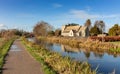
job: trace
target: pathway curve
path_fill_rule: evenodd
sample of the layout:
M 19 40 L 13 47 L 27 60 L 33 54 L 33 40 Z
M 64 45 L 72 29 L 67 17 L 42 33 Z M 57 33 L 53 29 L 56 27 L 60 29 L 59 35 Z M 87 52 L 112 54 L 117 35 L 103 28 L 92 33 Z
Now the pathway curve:
M 25 49 L 25 46 L 22 44 L 21 44 L 20 40 L 16 40 L 11 47 L 9 53 L 8 51 L 8 55 L 5 60 L 6 60 L 6 61 L 3 67 L 3 74 L 43 74 L 43 71 L 42 71 L 40 63 L 38 62 L 33 58 L 32 57 Z

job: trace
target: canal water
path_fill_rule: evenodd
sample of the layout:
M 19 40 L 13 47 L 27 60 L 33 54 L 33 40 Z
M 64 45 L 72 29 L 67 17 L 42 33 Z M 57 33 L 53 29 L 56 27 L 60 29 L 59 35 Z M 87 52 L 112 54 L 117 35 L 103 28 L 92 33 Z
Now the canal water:
M 75 60 L 80 61 L 84 62 L 82 61 L 88 62 L 91 66 L 92 69 L 96 69 L 97 67 L 97 70 L 98 74 L 100 73 L 105 74 L 120 74 L 120 57 L 119 55 L 115 56 L 116 55 L 109 54 L 105 52 L 104 52 L 88 51 L 87 49 L 75 48 L 73 48 L 69 46 L 60 44 L 45 42 L 37 42 L 38 44 L 44 46 L 45 48 L 50 50 L 56 52 L 60 53 L 62 56 L 68 56 L 72 59 Z M 32 41 L 34 40 L 28 39 Z

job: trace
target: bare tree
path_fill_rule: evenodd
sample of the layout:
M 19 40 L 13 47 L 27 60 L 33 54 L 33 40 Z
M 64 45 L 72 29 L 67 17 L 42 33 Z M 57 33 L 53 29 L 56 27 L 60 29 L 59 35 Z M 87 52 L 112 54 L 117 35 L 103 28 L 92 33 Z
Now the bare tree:
M 34 26 L 33 33 L 37 36 L 47 36 L 48 32 L 52 31 L 53 30 L 53 26 L 52 26 L 46 22 L 42 21 L 40 22 L 39 22 Z
M 55 36 L 60 36 L 61 34 L 61 29 L 56 29 L 55 32 Z
M 105 25 L 104 21 L 100 20 L 101 21 L 96 21 L 94 25 L 95 27 L 96 25 L 99 29 L 101 33 L 104 33 L 105 29 Z

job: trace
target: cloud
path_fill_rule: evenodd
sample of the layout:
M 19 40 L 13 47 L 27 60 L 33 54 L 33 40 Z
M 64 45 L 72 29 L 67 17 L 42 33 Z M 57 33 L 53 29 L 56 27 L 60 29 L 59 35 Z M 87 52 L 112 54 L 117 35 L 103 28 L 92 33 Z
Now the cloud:
M 0 24 L 0 29 L 8 29 L 8 27 L 6 25 L 2 24 Z
M 7 27 L 3 24 L 0 24 L 0 27 Z
M 95 14 L 91 14 L 88 12 L 84 10 L 70 10 L 69 15 L 69 17 L 74 18 L 87 19 L 89 18 L 90 19 L 105 18 L 119 18 L 120 16 L 120 14 L 115 14 L 105 15 Z
M 74 18 L 79 18 L 83 19 L 92 18 L 96 18 L 100 16 L 98 15 L 97 15 L 93 14 L 95 15 L 89 14 L 85 11 L 83 10 L 71 10 L 70 12 L 70 16 L 72 16 Z
M 54 2 L 53 7 L 58 8 L 63 7 L 63 5 L 56 3 L 55 4 Z

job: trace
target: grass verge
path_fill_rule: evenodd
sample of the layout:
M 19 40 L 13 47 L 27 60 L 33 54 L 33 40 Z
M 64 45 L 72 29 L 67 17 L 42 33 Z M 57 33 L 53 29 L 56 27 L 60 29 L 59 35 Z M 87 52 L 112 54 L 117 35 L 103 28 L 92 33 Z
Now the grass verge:
M 4 60 L 10 48 L 10 47 L 14 40 L 12 39 L 13 40 L 4 41 L 2 46 L 0 48 L 0 74 L 2 72 L 2 68 L 4 63 Z
M 36 50 L 36 48 L 28 46 L 25 42 L 26 41 L 22 41 L 22 42 L 25 46 L 26 47 L 28 52 L 38 61 L 39 61 L 42 66 L 43 71 L 44 69 L 45 74 L 57 74 L 57 72 L 55 71 L 49 66 L 47 64 L 44 60 L 44 59 L 34 52 L 32 51 L 35 50 Z

